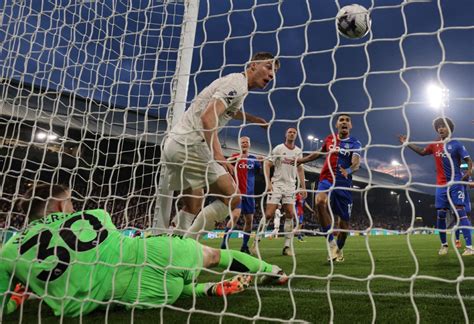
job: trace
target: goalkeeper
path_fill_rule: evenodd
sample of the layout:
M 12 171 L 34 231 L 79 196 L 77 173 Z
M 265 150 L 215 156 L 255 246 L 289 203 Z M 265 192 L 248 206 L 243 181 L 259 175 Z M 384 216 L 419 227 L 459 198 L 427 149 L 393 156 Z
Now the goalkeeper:
M 35 294 L 51 307 L 55 315 L 76 316 L 89 313 L 100 306 L 110 303 L 117 303 L 134 308 L 150 308 L 173 303 L 181 296 L 223 296 L 242 291 L 249 283 L 251 276 L 242 275 L 217 283 L 193 283 L 202 268 L 218 267 L 236 272 L 254 273 L 263 272 L 262 282 L 285 283 L 288 279 L 280 268 L 237 251 L 215 249 L 202 245 L 195 240 L 176 236 L 158 236 L 146 238 L 132 238 L 124 236 L 114 226 L 108 213 L 100 209 L 75 212 L 72 203 L 70 190 L 65 186 L 41 184 L 32 188 L 26 193 L 20 207 L 28 214 L 29 225 L 5 244 L 0 252 L 0 317 L 16 310 L 26 299 L 25 290 L 18 286 L 12 292 L 10 288 L 19 280 L 27 290 Z

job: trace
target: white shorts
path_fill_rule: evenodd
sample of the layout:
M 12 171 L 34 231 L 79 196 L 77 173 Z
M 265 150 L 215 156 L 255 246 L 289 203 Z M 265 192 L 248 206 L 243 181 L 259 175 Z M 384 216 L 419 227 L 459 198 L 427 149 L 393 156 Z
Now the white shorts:
M 222 165 L 214 161 L 210 150 L 205 142 L 186 146 L 168 137 L 164 145 L 162 155 L 162 161 L 166 169 L 169 190 L 184 190 L 189 188 L 196 189 L 205 188 L 217 181 L 220 176 L 227 174 L 227 172 Z
M 286 187 L 280 186 L 273 184 L 273 191 L 268 194 L 267 203 L 268 204 L 279 204 L 280 202 L 283 204 L 290 204 L 294 205 L 296 200 L 295 195 L 296 197 L 296 193 L 294 187 L 293 189 Z

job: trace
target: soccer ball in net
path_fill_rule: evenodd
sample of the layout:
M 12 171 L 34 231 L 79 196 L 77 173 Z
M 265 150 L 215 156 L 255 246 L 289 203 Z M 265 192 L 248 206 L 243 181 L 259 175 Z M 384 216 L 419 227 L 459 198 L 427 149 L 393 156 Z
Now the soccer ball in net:
M 356 39 L 364 37 L 368 32 L 370 28 L 371 22 L 370 16 L 368 10 L 362 6 L 357 4 L 351 4 L 343 7 L 338 13 L 336 17 L 337 28 L 341 35 L 347 38 Z

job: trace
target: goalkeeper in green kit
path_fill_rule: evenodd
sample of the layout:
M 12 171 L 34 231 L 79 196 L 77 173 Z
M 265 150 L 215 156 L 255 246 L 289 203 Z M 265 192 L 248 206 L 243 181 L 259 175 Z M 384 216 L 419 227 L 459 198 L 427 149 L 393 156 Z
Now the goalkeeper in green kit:
M 29 293 L 33 293 L 50 306 L 56 315 L 75 316 L 89 313 L 105 303 L 114 302 L 137 308 L 151 308 L 174 303 L 180 296 L 223 296 L 243 291 L 251 281 L 253 273 L 262 273 L 261 282 L 284 284 L 289 279 L 279 267 L 237 251 L 216 249 L 205 246 L 192 239 L 165 235 L 143 238 L 132 238 L 124 236 L 114 226 L 108 213 L 100 209 L 75 212 L 71 200 L 71 191 L 62 185 L 43 185 L 30 188 L 20 205 L 29 218 L 29 225 L 6 243 L 0 251 L 0 321 L 3 316 L 16 310 L 26 299 Z M 194 283 L 201 269 L 217 267 L 244 274 L 216 283 Z

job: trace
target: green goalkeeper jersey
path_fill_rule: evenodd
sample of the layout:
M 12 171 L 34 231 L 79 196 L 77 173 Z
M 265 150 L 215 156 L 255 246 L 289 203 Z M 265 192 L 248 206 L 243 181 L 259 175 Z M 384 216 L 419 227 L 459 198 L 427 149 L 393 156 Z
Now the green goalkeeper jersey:
M 85 314 L 100 306 L 100 302 L 120 298 L 127 288 L 133 275 L 134 266 L 143 262 L 143 257 L 139 255 L 145 240 L 126 237 L 116 229 L 108 213 L 103 210 L 89 210 L 70 214 L 54 213 L 33 222 L 23 231 L 14 236 L 0 251 L 0 304 L 7 313 L 14 311 L 17 305 L 8 298 L 11 287 L 19 280 L 40 297 L 51 307 L 56 315 L 76 316 L 81 313 Z

